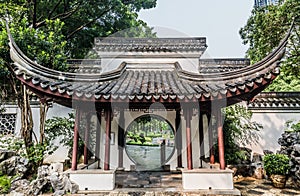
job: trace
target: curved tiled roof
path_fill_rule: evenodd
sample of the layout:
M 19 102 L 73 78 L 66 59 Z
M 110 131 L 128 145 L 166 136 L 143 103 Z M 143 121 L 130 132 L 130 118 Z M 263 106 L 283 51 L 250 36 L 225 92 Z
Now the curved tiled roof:
M 170 64 L 166 65 L 167 69 L 163 66 L 159 69 L 151 69 L 151 65 L 143 69 L 130 69 L 126 62 L 122 63 L 116 70 L 109 72 L 102 73 L 78 72 L 74 73 L 68 72 L 61 72 L 46 68 L 34 62 L 26 57 L 18 47 L 11 36 L 9 34 L 11 59 L 14 61 L 14 71 L 18 78 L 33 91 L 41 96 L 55 99 L 55 101 L 65 103 L 69 100 L 82 100 L 100 102 L 111 102 L 116 101 L 125 102 L 182 102 L 202 102 L 225 99 L 231 104 L 243 100 L 250 99 L 264 89 L 279 73 L 279 66 L 280 60 L 283 56 L 289 35 L 286 36 L 278 47 L 274 51 L 261 61 L 253 65 L 242 67 L 228 71 L 220 71 L 193 73 L 182 69 L 179 63 Z
M 113 37 L 109 37 L 105 38 L 95 38 L 95 45 L 94 49 L 97 51 L 108 51 L 131 52 L 191 52 L 200 51 L 204 52 L 207 47 L 206 42 L 206 38 L 201 37 L 197 38 L 135 38 Z
M 199 72 L 202 73 L 209 73 L 224 72 L 228 72 L 238 70 L 245 67 L 250 65 L 250 60 L 248 59 L 237 59 L 239 58 L 232 59 L 228 58 L 230 59 L 200 59 L 199 62 Z

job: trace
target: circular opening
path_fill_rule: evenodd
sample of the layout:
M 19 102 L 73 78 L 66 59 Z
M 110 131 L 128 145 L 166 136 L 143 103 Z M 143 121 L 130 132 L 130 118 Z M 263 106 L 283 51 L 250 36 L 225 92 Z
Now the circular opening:
M 150 114 L 148 115 L 144 115 L 137 118 L 131 122 L 126 131 L 125 144 L 126 142 L 125 148 L 128 156 L 135 164 L 137 170 L 157 170 L 163 168 L 161 167 L 170 160 L 175 150 L 175 139 L 174 130 L 169 122 L 165 119 L 156 115 Z

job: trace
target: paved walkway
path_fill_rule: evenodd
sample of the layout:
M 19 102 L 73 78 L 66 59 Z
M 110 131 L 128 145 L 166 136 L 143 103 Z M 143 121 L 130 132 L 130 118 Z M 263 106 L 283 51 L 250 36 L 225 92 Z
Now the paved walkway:
M 117 172 L 116 177 L 116 186 L 115 190 L 111 191 L 101 191 L 103 192 L 84 191 L 74 195 L 79 196 L 83 196 L 87 195 L 94 196 L 103 196 L 107 195 L 112 196 L 190 196 L 209 195 L 220 196 L 225 194 L 228 195 L 235 195 L 240 192 L 242 196 L 258 196 L 256 195 L 265 196 L 300 196 L 300 189 L 294 188 L 289 180 L 285 189 L 279 189 L 272 186 L 271 182 L 265 179 L 259 180 L 250 177 L 244 178 L 240 178 L 234 183 L 234 187 L 240 191 L 226 192 L 220 192 L 212 190 L 198 191 L 191 191 L 183 190 L 181 180 L 182 177 L 180 172 Z M 52 194 L 44 194 L 49 196 Z

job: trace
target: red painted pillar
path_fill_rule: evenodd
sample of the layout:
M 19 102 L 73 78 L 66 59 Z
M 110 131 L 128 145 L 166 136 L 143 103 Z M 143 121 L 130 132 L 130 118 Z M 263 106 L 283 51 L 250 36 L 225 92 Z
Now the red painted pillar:
M 210 164 L 215 164 L 214 150 L 213 135 L 213 125 L 211 117 L 211 114 L 207 114 L 208 124 L 209 141 L 210 155 Z
M 110 141 L 111 125 L 111 109 L 105 109 L 105 117 L 106 123 L 105 140 L 105 149 L 104 166 L 104 170 L 109 170 L 110 168 Z
M 180 110 L 176 110 L 175 128 L 176 130 L 176 141 L 175 145 L 176 143 L 177 155 L 177 166 L 178 168 L 182 168 L 182 134 L 181 117 Z
M 193 168 L 192 152 L 192 148 L 191 133 L 191 115 L 192 117 L 191 111 L 192 113 L 191 109 L 187 108 L 184 113 L 185 114 L 186 126 L 186 142 L 187 158 L 187 164 L 188 170 L 192 170 Z
M 78 107 L 76 110 L 76 115 L 74 127 L 74 133 L 73 142 L 72 159 L 72 163 L 71 170 L 77 170 L 77 162 L 78 146 L 79 135 L 78 131 L 80 124 L 80 110 Z
M 220 169 L 224 170 L 225 169 L 225 165 L 224 146 L 223 129 L 222 116 L 221 109 L 222 108 L 218 109 L 217 114 L 217 122 L 218 138 L 218 143 L 219 157 L 220 165 Z
M 86 114 L 86 126 L 84 138 L 85 138 L 84 147 L 84 164 L 88 164 L 88 150 L 89 142 L 90 126 L 90 115 L 88 114 Z

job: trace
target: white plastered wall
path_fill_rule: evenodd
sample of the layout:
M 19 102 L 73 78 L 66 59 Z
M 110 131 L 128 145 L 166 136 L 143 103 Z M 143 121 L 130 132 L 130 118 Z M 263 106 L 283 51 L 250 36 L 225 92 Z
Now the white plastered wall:
M 125 62 L 129 64 L 149 64 L 148 66 L 151 70 L 151 64 L 173 64 L 177 62 L 179 63 L 182 68 L 182 69 L 186 70 L 190 72 L 198 73 L 199 63 L 199 58 L 184 58 L 186 57 L 178 58 L 136 58 L 132 57 L 134 58 L 117 58 L 113 59 L 109 58 L 103 58 L 101 68 L 102 66 L 102 72 L 108 72 L 113 70 L 117 68 L 121 63 Z
M 263 150 L 270 150 L 274 152 L 275 152 L 280 149 L 280 145 L 278 143 L 278 139 L 282 136 L 280 135 L 284 132 L 285 122 L 289 120 L 300 120 L 300 110 L 281 110 L 277 109 L 271 110 L 260 110 L 254 109 L 256 110 L 252 110 L 253 114 L 252 120 L 257 122 L 263 125 L 263 129 L 260 133 L 261 138 L 259 139 L 258 144 L 254 144 L 247 146 L 250 148 L 255 152 L 262 154 L 263 154 Z

